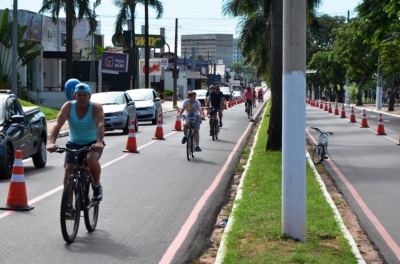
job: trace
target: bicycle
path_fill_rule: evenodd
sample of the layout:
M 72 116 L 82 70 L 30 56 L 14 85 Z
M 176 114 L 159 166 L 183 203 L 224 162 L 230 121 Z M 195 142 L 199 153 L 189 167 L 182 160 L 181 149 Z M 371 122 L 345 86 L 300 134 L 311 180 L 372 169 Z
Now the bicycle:
M 321 133 L 318 139 L 318 143 L 314 146 L 312 157 L 314 164 L 318 164 L 322 162 L 322 160 L 327 159 L 328 157 L 328 142 L 329 136 L 334 135 L 334 133 L 330 132 L 323 132 L 319 129 L 315 127 L 310 127 L 313 129 Z
M 186 142 L 186 152 L 188 161 L 189 161 L 195 157 L 194 153 L 195 151 L 194 132 L 193 127 L 193 122 L 198 118 L 197 116 L 191 117 L 187 117 L 184 115 L 182 115 L 183 120 L 184 120 L 189 124 L 188 126 L 188 130 L 186 134 L 187 141 Z
M 248 118 L 249 120 L 252 116 L 252 108 L 250 103 L 251 102 L 246 100 L 245 105 L 246 103 L 246 112 L 248 116 Z
M 86 162 L 86 154 L 91 151 L 94 151 L 90 145 L 76 150 L 59 147 L 56 151 L 58 153 L 65 153 L 63 152 L 73 153 L 74 157 L 73 168 L 73 174 L 68 175 L 67 182 L 64 188 L 62 195 L 60 213 L 60 217 L 61 229 L 64 240 L 68 243 L 74 242 L 78 232 L 80 221 L 80 212 L 83 211 L 85 224 L 87 231 L 91 232 L 95 231 L 97 225 L 99 210 L 99 201 L 93 201 L 93 191 L 94 181 Z M 84 155 L 82 163 L 80 157 L 79 157 L 82 152 Z
M 218 111 L 219 110 L 214 107 L 210 107 L 210 111 L 211 125 L 211 133 L 212 139 L 214 142 L 217 138 L 218 140 L 219 130 L 219 126 Z
M 258 96 L 258 102 L 261 103 L 263 102 L 263 96 L 264 95 L 260 94 Z

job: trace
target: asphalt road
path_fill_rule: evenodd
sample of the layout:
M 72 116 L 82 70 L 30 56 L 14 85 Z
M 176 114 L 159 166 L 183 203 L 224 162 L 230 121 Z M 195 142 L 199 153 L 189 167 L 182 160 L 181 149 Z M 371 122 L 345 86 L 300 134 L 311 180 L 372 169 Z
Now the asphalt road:
M 28 204 L 34 206 L 33 210 L 26 212 L 0 211 L 0 263 L 155 263 L 185 263 L 200 255 L 208 246 L 210 235 L 220 209 L 228 199 L 231 181 L 243 148 L 250 134 L 250 129 L 253 124 L 244 112 L 244 104 L 233 107 L 224 112 L 223 126 L 218 141 L 214 142 L 209 135 L 208 122 L 202 124 L 200 146 L 203 151 L 196 154 L 196 158 L 189 162 L 186 158 L 185 145 L 180 144 L 183 132 L 173 130 L 176 119 L 176 112 L 165 113 L 163 128 L 165 140 L 153 140 L 156 126 L 149 123 L 139 123 L 140 127 L 136 137 L 139 153 L 124 153 L 127 137 L 118 131 L 106 133 L 105 141 L 107 145 L 101 158 L 104 198 L 100 206 L 99 220 L 96 231 L 90 234 L 86 230 L 82 219 L 78 236 L 73 244 L 67 244 L 63 241 L 60 228 L 59 215 L 62 188 L 63 162 L 64 155 L 54 153 L 48 155 L 47 167 L 39 170 L 34 168 L 31 160 L 24 160 L 24 172 L 28 198 Z M 9 186 L 9 180 L 1 180 L 0 185 L 0 202 L 5 204 Z M 64 137 L 57 140 L 58 145 L 65 145 L 68 138 Z
M 362 113 L 362 109 L 355 109 L 356 123 L 349 123 L 350 113 L 350 108 L 346 107 L 346 119 L 307 104 L 307 118 L 306 122 L 307 132 L 307 140 L 313 145 L 320 134 L 309 127 L 317 127 L 324 131 L 334 132 L 334 136 L 329 138 L 329 148 L 330 159 L 323 161 L 327 170 L 357 216 L 361 226 L 373 243 L 378 249 L 387 263 L 400 263 L 400 231 L 398 224 L 400 217 L 400 174 L 399 163 L 400 145 L 399 147 L 400 117 L 383 114 L 383 127 L 387 135 L 377 135 L 379 114 L 367 111 L 367 117 L 369 128 L 360 128 Z

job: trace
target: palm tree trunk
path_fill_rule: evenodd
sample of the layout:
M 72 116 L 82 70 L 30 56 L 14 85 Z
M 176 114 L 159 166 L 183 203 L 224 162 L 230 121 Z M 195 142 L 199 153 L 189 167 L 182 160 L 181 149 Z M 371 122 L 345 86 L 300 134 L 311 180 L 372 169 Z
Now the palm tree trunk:
M 73 78 L 73 73 L 72 57 L 72 52 L 73 32 L 73 20 L 68 17 L 71 17 L 67 15 L 66 18 L 66 78 L 65 82 L 72 78 Z
M 282 81 L 283 41 L 283 2 L 280 0 L 272 0 L 271 3 L 270 14 L 271 22 L 270 61 L 271 91 L 271 108 L 270 121 L 268 131 L 268 142 L 267 140 L 266 150 L 282 150 Z M 264 0 L 265 4 L 270 1 Z
M 148 15 L 148 0 L 145 0 L 145 68 L 145 86 L 146 88 L 150 88 L 149 81 L 149 59 L 150 55 L 149 44 L 149 33 L 148 28 L 149 30 Z
M 136 46 L 135 31 L 135 24 L 134 15 L 136 6 L 136 2 L 135 4 L 133 0 L 129 6 L 130 7 L 131 19 L 131 49 L 130 53 L 131 59 L 131 88 L 134 89 L 136 88 L 137 68 Z

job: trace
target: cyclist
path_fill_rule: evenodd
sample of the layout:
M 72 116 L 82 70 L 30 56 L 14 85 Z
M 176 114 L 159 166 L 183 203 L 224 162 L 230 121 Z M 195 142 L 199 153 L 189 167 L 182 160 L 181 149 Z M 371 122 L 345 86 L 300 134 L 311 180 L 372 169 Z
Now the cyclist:
M 263 92 L 262 88 L 259 88 L 258 93 L 258 99 L 261 103 L 263 100 Z
M 247 108 L 246 108 L 249 103 L 251 111 L 250 115 L 252 116 L 252 108 L 253 96 L 253 92 L 250 87 L 247 87 L 246 91 L 244 92 L 243 96 L 246 102 L 245 103 L 245 112 L 247 112 Z
M 201 119 L 204 119 L 204 112 L 201 106 L 201 104 L 196 98 L 196 93 L 193 91 L 189 91 L 188 94 L 188 98 L 183 101 L 182 108 L 178 114 L 179 118 L 186 109 L 186 116 L 189 117 L 196 117 L 200 116 L 200 118 L 195 118 L 194 123 L 193 121 L 194 138 L 196 143 L 195 150 L 198 152 L 202 151 L 199 145 L 200 137 L 199 133 L 201 121 Z M 182 144 L 185 144 L 187 140 L 186 133 L 187 135 L 188 126 L 188 122 L 186 122 L 183 130 L 184 136 L 182 140 Z
M 208 89 L 206 94 L 205 105 L 207 105 L 208 97 L 211 92 L 214 92 L 214 85 L 210 85 Z
M 214 92 L 211 92 L 208 97 L 207 103 L 207 107 L 211 106 L 210 105 L 218 112 L 219 118 L 219 127 L 222 127 L 223 123 L 222 122 L 223 113 L 222 115 L 223 106 L 225 102 L 225 100 L 224 96 L 222 92 L 220 92 L 220 88 L 217 84 L 214 88 Z M 212 120 L 211 117 L 209 121 L 210 127 L 210 136 L 212 132 Z
M 91 94 L 89 84 L 80 83 L 75 86 L 74 100 L 66 102 L 62 107 L 58 115 L 54 126 L 52 130 L 47 148 L 48 152 L 53 152 L 57 149 L 56 140 L 60 130 L 66 121 L 68 120 L 69 130 L 69 140 L 65 146 L 70 149 L 79 149 L 85 146 L 92 146 L 95 151 L 87 154 L 86 159 L 94 181 L 94 199 L 101 201 L 103 197 L 102 188 L 100 181 L 101 167 L 99 162 L 104 146 L 104 114 L 102 104 L 96 103 L 90 101 Z M 65 157 L 64 166 L 65 170 L 64 177 L 64 187 L 67 181 L 67 175 L 73 173 L 73 154 L 67 153 Z

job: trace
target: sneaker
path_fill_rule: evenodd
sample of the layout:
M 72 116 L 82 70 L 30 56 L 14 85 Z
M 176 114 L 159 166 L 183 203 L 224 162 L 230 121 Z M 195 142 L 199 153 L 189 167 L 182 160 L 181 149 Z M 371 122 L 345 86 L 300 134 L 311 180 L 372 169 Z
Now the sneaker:
M 201 152 L 202 151 L 200 147 L 198 146 L 196 146 L 195 149 L 196 152 Z
M 93 188 L 93 199 L 96 201 L 101 201 L 103 197 L 102 187 L 99 183 L 99 185 L 94 185 Z
M 182 144 L 185 144 L 187 140 L 187 137 L 185 135 L 182 139 Z
M 67 207 L 66 214 L 65 212 L 66 220 L 72 220 L 74 219 L 75 211 L 75 210 L 70 203 L 69 205 L 68 203 Z
M 221 120 L 219 123 L 219 127 L 222 127 L 223 125 Z

